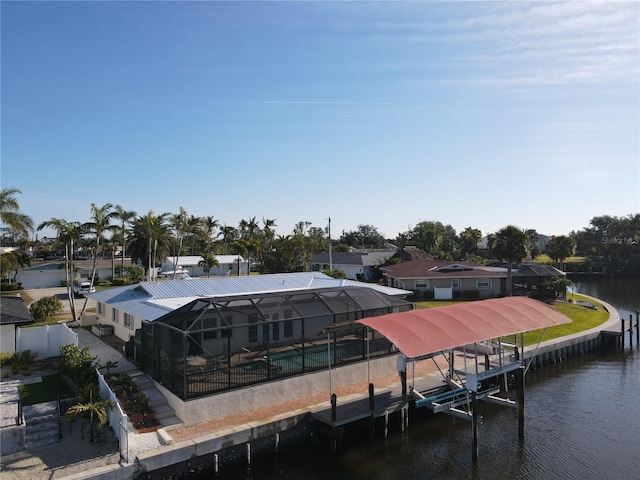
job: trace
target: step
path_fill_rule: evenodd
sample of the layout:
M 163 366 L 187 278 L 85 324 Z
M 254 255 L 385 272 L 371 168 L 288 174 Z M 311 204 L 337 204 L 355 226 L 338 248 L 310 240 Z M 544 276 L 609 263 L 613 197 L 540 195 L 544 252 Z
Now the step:
M 44 424 L 51 424 L 58 425 L 59 418 L 56 410 L 56 413 L 51 413 L 42 415 L 34 416 L 31 415 L 27 416 L 25 414 L 25 423 L 28 430 L 34 427 Z
M 48 432 L 45 434 L 35 436 L 25 435 L 25 450 L 31 450 L 44 447 L 50 445 L 54 444 L 59 442 L 59 433 L 56 427 L 55 431 Z
M 146 390 L 143 393 L 146 395 L 149 401 L 149 406 L 153 408 L 167 403 L 167 399 L 156 389 L 152 389 Z
M 182 423 L 180 419 L 178 417 L 174 416 L 170 416 L 170 417 L 159 418 L 158 420 L 160 424 L 164 427 L 166 427 L 174 425 L 178 425 Z
M 153 409 L 156 419 L 161 420 L 161 419 L 170 417 L 175 416 L 175 410 L 167 404 L 165 404 L 154 408 Z

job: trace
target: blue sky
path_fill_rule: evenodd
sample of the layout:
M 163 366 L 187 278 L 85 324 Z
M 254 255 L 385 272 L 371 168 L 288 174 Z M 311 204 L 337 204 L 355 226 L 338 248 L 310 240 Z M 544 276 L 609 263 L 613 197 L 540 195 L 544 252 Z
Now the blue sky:
M 299 220 L 323 227 L 331 215 L 333 237 L 368 223 L 390 238 L 424 220 L 440 221 L 460 231 L 469 226 L 490 234 L 511 223 L 546 234 L 564 234 L 587 227 L 594 215 L 623 216 L 640 211 L 640 4 L 636 2 L 35 2 L 1 2 L 2 72 L 1 185 L 21 189 L 20 208 L 37 223 L 54 217 L 87 222 L 91 204 L 115 203 L 139 213 L 177 212 L 181 206 L 195 216 L 213 216 L 224 224 L 236 226 L 242 218 L 276 218 L 277 234 L 288 234 Z

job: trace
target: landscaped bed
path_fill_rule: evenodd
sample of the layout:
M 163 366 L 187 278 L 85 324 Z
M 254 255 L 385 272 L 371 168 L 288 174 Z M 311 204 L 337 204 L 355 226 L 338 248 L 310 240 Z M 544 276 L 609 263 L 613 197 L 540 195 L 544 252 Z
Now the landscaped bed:
M 132 380 L 129 375 L 125 373 L 104 376 L 105 380 L 116 396 L 118 401 L 134 428 L 140 433 L 151 432 L 163 427 L 155 417 L 153 410 L 149 406 L 149 401 L 146 395 L 138 390 L 137 386 Z

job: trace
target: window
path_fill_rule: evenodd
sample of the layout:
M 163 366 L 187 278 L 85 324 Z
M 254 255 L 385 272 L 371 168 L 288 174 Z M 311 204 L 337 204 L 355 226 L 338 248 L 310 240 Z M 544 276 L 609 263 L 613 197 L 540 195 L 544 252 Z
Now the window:
M 133 316 L 127 313 L 124 313 L 124 323 L 125 327 L 130 328 L 128 329 L 133 329 Z
M 416 279 L 415 282 L 415 288 L 418 289 L 427 289 L 428 287 L 428 281 L 425 279 Z
M 293 336 L 293 321 L 291 320 L 285 320 L 284 323 L 284 338 L 292 338 Z
M 490 278 L 478 278 L 476 282 L 477 283 L 477 287 L 478 289 L 482 289 L 491 288 L 492 284 L 492 282 Z
M 98 303 L 97 306 L 97 311 L 98 315 L 103 316 L 104 314 L 104 304 L 102 303 Z
M 271 340 L 275 342 L 279 341 L 280 339 L 280 324 L 278 320 L 279 320 L 279 313 L 273 313 L 271 316 Z
M 207 330 L 203 331 L 203 340 L 212 340 L 217 339 L 218 333 L 215 329 L 218 325 L 217 318 L 207 318 L 204 326 Z
M 115 309 L 116 308 L 112 309 L 112 319 L 113 323 L 118 323 L 119 319 L 118 313 L 120 313 Z
M 460 289 L 460 279 L 452 279 L 452 288 L 458 290 L 456 289 Z
M 232 333 L 233 317 L 231 316 L 227 316 L 225 317 L 224 318 L 224 322 L 223 327 L 229 327 L 227 328 L 223 328 L 221 335 L 222 338 L 233 337 Z
M 248 342 L 251 343 L 258 343 L 258 332 L 257 319 L 254 315 L 249 317 L 248 338 Z

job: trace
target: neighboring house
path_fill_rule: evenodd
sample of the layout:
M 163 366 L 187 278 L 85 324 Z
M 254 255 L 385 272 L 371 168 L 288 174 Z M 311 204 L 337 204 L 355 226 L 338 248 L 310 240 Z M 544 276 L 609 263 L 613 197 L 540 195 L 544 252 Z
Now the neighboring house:
M 349 252 L 332 252 L 330 260 L 328 251 L 313 256 L 312 261 L 312 270 L 316 271 L 333 269 L 334 270 L 341 270 L 345 272 L 347 279 L 371 282 L 378 281 L 380 277 L 379 272 L 377 268 L 385 262 L 397 252 L 394 250 L 356 250 Z
M 23 289 L 45 288 L 58 287 L 63 286 L 66 280 L 65 267 L 64 261 L 45 262 L 32 262 L 31 266 L 19 271 L 16 277 L 16 281 L 22 284 Z M 98 260 L 96 263 L 96 284 L 100 279 L 111 278 L 116 267 L 122 264 L 122 259 L 116 259 L 112 262 L 109 258 L 109 260 Z M 74 264 L 75 274 L 73 280 L 74 282 L 83 279 L 90 280 L 93 270 L 93 260 L 74 260 Z M 125 258 L 125 266 L 131 266 L 132 263 L 130 258 Z
M 20 270 L 16 276 L 16 281 L 22 284 L 22 288 L 27 289 L 60 287 L 65 280 L 64 262 L 34 262 L 30 267 Z
M 96 301 L 97 323 L 113 326 L 114 334 L 125 341 L 130 339 L 144 322 L 151 322 L 198 298 L 205 297 L 216 297 L 236 295 L 254 295 L 272 292 L 307 290 L 321 288 L 355 286 L 372 289 L 386 295 L 396 297 L 405 297 L 413 292 L 371 284 L 335 279 L 319 272 L 304 272 L 283 274 L 240 276 L 178 280 L 166 280 L 158 282 L 142 282 L 138 284 L 114 288 L 86 295 Z
M 391 258 L 391 260 L 397 259 L 401 262 L 406 262 L 414 260 L 433 260 L 433 257 L 423 250 L 417 247 L 413 246 L 405 246 L 396 252 Z
M 432 292 L 435 299 L 450 299 L 467 295 L 474 296 L 476 291 L 479 298 L 489 298 L 503 295 L 505 292 L 507 272 L 506 268 L 492 267 L 464 262 L 441 261 L 435 260 L 415 260 L 381 268 L 386 285 L 414 291 L 420 297 L 430 296 L 425 292 Z
M 207 274 L 204 267 L 199 263 L 203 261 L 203 256 L 179 256 L 177 257 L 169 256 L 162 265 L 162 270 L 161 275 L 171 278 L 174 271 L 179 272 L 185 272 L 189 277 L 216 276 L 229 276 L 248 275 L 249 264 L 242 256 L 236 255 L 215 255 L 215 259 L 219 262 L 217 266 L 213 266 Z
M 414 291 L 420 297 L 431 296 L 436 299 L 448 299 L 469 296 L 469 297 L 486 298 L 506 295 L 507 268 L 506 264 L 501 263 L 489 265 L 483 265 L 457 261 L 416 260 L 382 268 L 386 285 Z M 523 264 L 520 268 L 514 267 L 512 273 L 513 293 L 525 295 L 530 294 L 535 290 L 541 290 L 544 282 L 550 278 L 564 275 L 562 271 L 546 265 Z
M 3 296 L 0 296 L 0 352 L 12 352 L 16 351 L 16 336 L 17 328 L 22 325 L 33 323 L 34 321 L 23 300 L 20 296 Z

